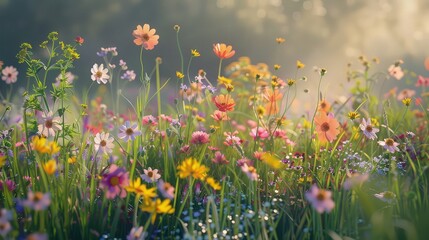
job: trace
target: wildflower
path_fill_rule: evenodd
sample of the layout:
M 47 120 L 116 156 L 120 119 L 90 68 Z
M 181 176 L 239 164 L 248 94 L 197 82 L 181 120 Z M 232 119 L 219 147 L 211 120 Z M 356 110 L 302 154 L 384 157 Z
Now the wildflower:
M 27 197 L 27 199 L 22 201 L 22 205 L 31 209 L 36 210 L 34 211 L 39 211 L 47 209 L 51 203 L 50 193 L 49 195 L 49 193 L 35 192 L 29 191 Z
M 47 140 L 45 137 L 41 136 L 34 136 L 32 139 L 31 145 L 32 149 L 42 154 L 44 153 L 48 153 L 50 150 L 48 146 L 47 145 Z
M 259 139 L 265 139 L 269 137 L 270 136 L 268 132 L 265 128 L 261 127 L 256 127 L 251 130 L 249 134 L 251 135 L 249 136 L 252 136 L 254 140 Z
M 9 192 L 13 192 L 16 188 L 16 186 L 17 186 L 15 182 L 9 179 L 8 179 L 4 181 L 0 180 L 0 191 L 1 191 L 5 190 L 4 185 L 6 185 L 6 187 Z
M 4 220 L 0 220 L 0 235 L 4 238 L 2 239 L 7 239 L 6 237 L 8 234 L 12 229 L 12 227 L 9 221 Z
M 166 182 L 162 181 L 164 180 L 159 180 L 157 184 L 158 189 L 165 198 L 173 199 L 175 195 L 175 189 L 170 183 Z
M 67 161 L 69 164 L 73 164 L 76 163 L 77 159 L 76 156 L 72 156 L 68 158 Z
M 220 151 L 216 151 L 214 155 L 214 158 L 211 159 L 212 162 L 218 164 L 228 164 L 229 162 L 226 158 L 224 154 L 223 155 Z
M 6 82 L 6 84 L 11 84 L 16 82 L 17 80 L 18 73 L 17 69 L 12 66 L 8 66 L 3 69 L 2 70 L 2 80 Z
M 283 96 L 283 94 L 277 89 L 274 90 L 270 89 L 266 89 L 264 92 L 263 96 L 265 101 L 267 102 L 264 106 L 267 112 L 266 113 L 270 115 L 275 114 L 279 112 L 279 107 L 277 101 L 281 100 Z
M 384 147 L 387 150 L 392 153 L 393 153 L 400 150 L 399 149 L 397 146 L 400 144 L 398 143 L 397 143 L 391 138 L 387 138 L 383 140 L 385 141 L 378 141 L 379 145 Z
M 354 111 L 350 111 L 349 113 L 348 111 L 348 117 L 351 121 L 352 120 L 356 119 L 360 117 L 360 114 L 358 112 Z
M 125 189 L 129 184 L 128 172 L 126 172 L 125 168 L 119 168 L 116 164 L 112 164 L 109 169 L 109 173 L 103 175 L 103 177 L 101 181 L 100 186 L 102 188 L 106 191 L 106 198 L 108 199 L 112 199 L 118 196 L 121 198 L 125 198 L 126 194 L 126 190 Z
M 288 79 L 287 82 L 288 87 L 289 86 L 293 86 L 294 85 L 296 81 L 293 79 Z
M 355 186 L 359 186 L 369 178 L 369 174 L 348 174 L 348 178 L 345 181 L 343 185 L 343 187 L 345 190 L 349 190 L 355 187 Z
M 277 70 L 281 68 L 281 65 L 277 64 L 274 64 L 274 70 Z
M 405 89 L 400 92 L 399 92 L 397 96 L 397 100 L 402 100 L 406 98 L 410 98 L 414 96 L 416 92 L 415 90 L 409 89 Z
M 139 46 L 142 45 L 147 50 L 151 50 L 155 47 L 154 46 L 158 44 L 159 35 L 155 35 L 156 31 L 154 28 L 150 29 L 150 25 L 148 24 L 144 24 L 143 27 L 139 24 L 135 30 L 134 30 L 132 34 L 136 39 L 134 39 L 134 43 Z
M 300 69 L 305 67 L 305 63 L 304 65 L 299 59 L 298 61 L 297 59 L 296 64 L 297 69 Z
M 412 99 L 410 98 L 404 98 L 403 100 L 402 98 L 402 103 L 406 106 L 408 107 L 408 105 L 409 107 L 412 101 Z
M 182 73 L 178 71 L 176 71 L 176 77 L 179 79 L 183 79 L 185 75 Z
M 210 177 L 209 176 L 206 180 L 207 183 L 215 190 L 221 190 L 221 187 L 217 181 L 216 183 L 216 180 L 214 178 Z
M 261 157 L 261 160 L 269 166 L 275 169 L 280 169 L 281 167 L 281 161 L 276 157 L 269 153 L 263 153 Z
M 78 36 L 75 38 L 75 42 L 80 45 L 82 45 L 84 42 L 84 38 L 80 36 Z
M 382 192 L 380 193 L 374 194 L 375 197 L 385 202 L 390 203 L 394 201 L 396 197 L 396 194 L 390 191 L 384 191 L 386 192 Z
M 145 115 L 147 116 L 143 116 L 142 120 L 142 124 L 145 125 L 157 126 L 158 123 L 156 118 L 154 116 L 150 115 Z
M 171 201 L 170 199 L 164 199 L 162 202 L 158 197 L 158 199 L 150 201 L 143 201 L 143 203 L 140 207 L 143 212 L 147 212 L 151 214 L 151 221 L 152 225 L 155 222 L 157 214 L 170 214 L 174 213 L 174 208 L 170 205 Z
M 281 37 L 278 37 L 275 39 L 278 44 L 284 43 L 285 41 L 285 39 Z
M 135 70 L 126 70 L 121 77 L 121 79 L 126 80 L 128 80 L 130 82 L 135 80 L 136 79 L 136 75 L 134 71 Z
M 256 113 L 259 118 L 262 118 L 266 112 L 266 110 L 263 106 L 259 105 L 258 105 L 256 109 Z
M 59 74 L 55 80 L 56 80 L 55 84 L 54 85 L 58 87 L 63 79 L 66 81 L 64 82 L 68 84 L 66 85 L 71 85 L 73 82 L 75 78 L 75 75 L 70 72 L 66 72 L 63 74 Z
M 153 169 L 153 171 L 151 167 L 147 168 L 149 169 L 144 169 L 144 174 L 141 175 L 142 179 L 149 183 L 156 182 L 157 182 L 160 177 L 161 179 L 161 175 L 158 173 L 158 169 Z
M 138 130 L 138 127 L 136 123 L 135 122 L 132 126 L 129 121 L 126 121 L 124 125 L 123 125 L 119 128 L 119 132 L 118 136 L 119 138 L 125 140 L 123 141 L 135 140 L 136 136 L 140 136 L 142 134 L 141 131 Z
M 145 200 L 149 199 L 154 198 L 157 196 L 156 192 L 156 188 L 149 188 L 149 190 L 145 184 L 141 184 L 141 178 L 137 178 L 137 179 L 133 181 L 128 185 L 130 186 L 125 187 L 125 190 L 131 193 L 136 193 L 137 196 L 142 196 Z
M 331 192 L 331 191 L 320 189 L 314 184 L 311 188 L 305 195 L 307 200 L 312 204 L 313 208 L 315 208 L 317 212 L 322 213 L 326 211 L 328 214 L 335 206 L 335 204 L 331 198 L 332 193 Z
M 380 131 L 379 130 L 378 128 L 374 128 L 372 124 L 371 123 L 371 119 L 365 120 L 363 117 L 362 122 L 359 126 L 360 128 L 363 132 L 365 136 L 369 139 L 373 140 L 377 138 L 377 137 L 376 133 Z
M 109 137 L 109 133 L 107 133 L 101 132 L 103 133 L 97 133 L 94 139 L 94 147 L 96 152 L 101 151 L 107 154 L 112 152 L 112 150 L 114 146 L 113 141 L 114 141 L 113 137 Z
M 258 175 L 256 171 L 256 168 L 252 166 L 247 164 L 248 163 L 244 163 L 241 167 L 241 169 L 248 177 L 251 181 L 256 181 L 258 179 Z
M 225 59 L 230 58 L 234 56 L 235 52 L 236 51 L 232 50 L 232 46 L 230 45 L 227 46 L 226 44 L 222 43 L 216 43 L 218 44 L 213 44 L 213 51 L 217 57 L 218 57 L 221 59 Z
M 182 178 L 186 178 L 190 176 L 196 179 L 204 180 L 206 176 L 209 169 L 204 165 L 201 164 L 194 158 L 191 157 L 186 159 L 177 167 L 179 177 Z
M 101 83 L 106 84 L 110 77 L 107 73 L 108 73 L 108 69 L 107 68 L 105 69 L 103 64 L 102 63 L 99 67 L 98 64 L 94 64 L 92 68 L 91 69 L 91 74 L 92 72 L 91 78 L 93 81 L 97 81 L 98 85 L 99 84 Z
M 224 112 L 218 110 L 215 110 L 213 114 L 209 115 L 216 121 L 225 121 L 230 119 L 227 115 L 227 114 L 228 113 Z
M 6 164 L 7 160 L 7 155 L 3 153 L 0 152 L 0 168 L 4 166 Z
M 195 49 L 191 49 L 191 53 L 192 57 L 199 57 L 200 55 L 200 53 Z
M 42 113 L 42 124 L 39 124 L 38 127 L 38 134 L 40 134 L 46 136 L 46 137 L 55 136 L 55 132 L 58 131 L 62 130 L 62 126 L 60 125 L 61 119 L 60 117 L 53 117 L 53 115 L 52 111 L 47 112 L 49 113 Z
M 43 168 L 45 172 L 49 175 L 53 175 L 55 172 L 57 168 L 57 164 L 55 160 L 53 159 L 52 159 L 47 162 L 43 164 Z
M 418 77 L 417 83 L 414 85 L 417 87 L 423 86 L 424 87 L 428 87 L 429 85 L 429 78 L 426 78 L 420 75 Z
M 25 240 L 48 240 L 49 238 L 47 234 L 45 233 L 33 233 L 29 235 L 28 235 Z
M 3 221 L 11 221 L 13 219 L 13 215 L 12 211 L 8 210 L 4 208 L 0 210 L 0 222 Z
M 143 232 L 143 227 L 141 226 L 139 227 L 133 227 L 130 231 L 130 232 L 127 236 L 127 240 L 144 240 L 147 236 L 148 235 L 147 232 Z
M 391 65 L 388 69 L 388 71 L 389 75 L 397 79 L 398 80 L 400 80 L 404 75 L 404 73 L 401 67 L 400 66 L 395 64 L 396 65 Z
M 316 126 L 316 130 L 318 134 L 319 139 L 322 143 L 327 141 L 331 142 L 336 139 L 336 138 L 340 131 L 339 132 L 338 128 L 340 125 L 336 119 L 331 115 L 326 115 L 325 113 L 321 113 L 314 119 Z
M 237 136 L 236 136 L 238 133 L 238 131 L 234 131 L 233 133 L 229 132 L 225 132 L 224 135 L 226 138 L 224 142 L 225 145 L 228 146 L 238 146 L 242 144 L 242 140 Z
M 210 142 L 209 136 L 210 135 L 205 132 L 201 131 L 197 131 L 193 133 L 192 134 L 190 142 L 193 144 L 205 144 Z
M 330 103 L 324 99 L 322 100 L 321 100 L 318 107 L 318 111 L 326 113 L 330 111 L 331 107 Z

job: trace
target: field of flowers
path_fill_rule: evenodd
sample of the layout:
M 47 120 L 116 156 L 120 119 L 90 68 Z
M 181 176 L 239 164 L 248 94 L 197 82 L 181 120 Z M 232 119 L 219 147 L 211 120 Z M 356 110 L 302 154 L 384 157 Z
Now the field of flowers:
M 373 67 L 379 60 L 360 57 L 357 65 L 350 66 L 346 78 L 353 86 L 342 101 L 334 101 L 320 90 L 329 69 L 315 68 L 317 79 L 300 75 L 306 64 L 296 59 L 296 71 L 289 76 L 276 76 L 281 65 L 253 64 L 248 57 L 238 57 L 232 46 L 222 43 L 213 44 L 213 54 L 218 73 L 190 72 L 191 65 L 201 55 L 197 49 L 181 49 L 180 44 L 180 26 L 173 26 L 178 38 L 170 44 L 176 44 L 181 63 L 175 75 L 163 81 L 160 76 L 161 58 L 145 60 L 145 52 L 155 50 L 160 36 L 147 23 L 136 27 L 132 34 L 136 47 L 140 52 L 140 70 L 130 70 L 115 48 L 102 48 L 97 54 L 101 60 L 88 68 L 88 75 L 80 78 L 93 80 L 91 86 L 81 92 L 74 85 L 73 64 L 80 59 L 79 46 L 86 43 L 81 36 L 70 43 L 61 40 L 57 32 L 51 32 L 43 43 L 22 43 L 16 58 L 27 69 L 24 74 L 6 63 L 0 62 L 1 75 L 8 88 L 2 90 L 0 112 L 0 238 L 7 239 L 361 239 L 419 239 L 429 234 L 427 223 L 429 219 L 428 121 L 429 79 L 402 68 L 402 60 L 397 60 L 384 72 L 375 72 Z M 298 94 L 311 94 L 296 90 L 303 81 L 311 81 L 318 86 L 317 103 L 300 117 L 291 117 L 290 110 Z M 373 91 L 378 83 L 408 79 L 409 88 L 398 87 L 380 94 Z M 138 95 L 133 99 L 126 91 L 127 84 L 134 81 L 139 83 Z M 13 91 L 15 81 L 27 81 L 25 92 Z M 166 88 L 175 89 L 174 103 L 168 103 L 165 94 Z M 271 40 L 276 44 L 283 44 L 283 37 Z M 39 57 L 34 49 L 41 49 L 47 53 Z M 429 60 L 424 65 L 429 71 Z

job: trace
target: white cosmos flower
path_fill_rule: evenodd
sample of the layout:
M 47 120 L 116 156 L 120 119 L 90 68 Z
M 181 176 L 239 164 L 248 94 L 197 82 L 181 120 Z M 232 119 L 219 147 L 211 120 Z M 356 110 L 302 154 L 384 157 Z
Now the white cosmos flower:
M 94 64 L 92 68 L 91 69 L 91 74 L 92 72 L 91 78 L 93 81 L 97 81 L 98 85 L 99 84 L 101 83 L 106 84 L 110 77 L 107 73 L 108 73 L 108 69 L 107 68 L 105 69 L 103 64 L 102 63 L 99 67 L 98 64 Z

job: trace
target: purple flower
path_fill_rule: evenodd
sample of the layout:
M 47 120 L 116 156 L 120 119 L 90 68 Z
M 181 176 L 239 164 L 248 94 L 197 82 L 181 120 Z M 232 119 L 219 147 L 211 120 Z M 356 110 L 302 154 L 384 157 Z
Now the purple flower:
M 125 71 L 121 77 L 121 79 L 122 79 L 130 81 L 130 82 L 135 80 L 136 79 L 136 75 L 134 71 L 135 70 L 127 70 L 126 73 Z
M 387 138 L 383 140 L 385 141 L 378 141 L 379 145 L 384 147 L 387 150 L 392 153 L 397 152 L 395 151 L 400 151 L 398 147 L 399 143 L 397 143 L 391 138 Z
M 105 190 L 107 199 L 112 199 L 118 196 L 121 198 L 125 198 L 127 193 L 125 189 L 129 184 L 129 181 L 128 172 L 126 172 L 125 168 L 119 168 L 116 164 L 112 164 L 109 169 L 109 173 L 103 175 L 103 177 L 100 184 L 100 187 Z
M 46 210 L 51 203 L 50 193 L 35 192 L 29 191 L 28 194 L 27 199 L 22 201 L 22 205 L 36 211 Z
M 118 137 L 123 140 L 126 141 L 132 140 L 132 141 L 137 137 L 135 136 L 139 136 L 142 134 L 141 131 L 138 130 L 138 127 L 136 123 L 132 125 L 131 125 L 129 121 L 126 121 L 125 124 L 120 127 Z
M 363 132 L 365 136 L 369 139 L 373 140 L 377 138 L 377 137 L 376 133 L 380 131 L 379 130 L 378 128 L 374 128 L 371 123 L 371 121 L 369 118 L 367 121 L 364 119 L 362 119 L 362 123 L 359 126 L 360 128 Z

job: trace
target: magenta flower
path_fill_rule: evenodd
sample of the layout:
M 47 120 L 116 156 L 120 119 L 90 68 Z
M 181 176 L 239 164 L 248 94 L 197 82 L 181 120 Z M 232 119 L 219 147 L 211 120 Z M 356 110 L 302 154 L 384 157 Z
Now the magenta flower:
M 156 118 L 154 116 L 150 115 L 145 115 L 147 116 L 143 116 L 142 120 L 142 124 L 145 125 L 157 126 L 158 123 Z
M 205 133 L 207 132 L 199 131 L 197 131 L 193 133 L 192 134 L 190 142 L 193 144 L 204 144 L 209 143 L 210 139 L 209 138 L 209 134 Z
M 216 151 L 214 155 L 214 157 L 211 161 L 214 163 L 219 164 L 228 164 L 229 162 L 226 158 L 224 154 L 223 155 L 220 151 Z
M 387 150 L 392 153 L 397 152 L 395 151 L 400 151 L 398 147 L 399 143 L 397 143 L 391 138 L 387 138 L 383 140 L 385 141 L 378 141 L 379 145 L 384 147 Z
M 105 190 L 107 199 L 112 199 L 118 196 L 121 198 L 125 198 L 127 193 L 125 189 L 129 184 L 129 179 L 128 172 L 126 172 L 125 168 L 119 168 L 116 164 L 112 164 L 109 169 L 109 173 L 103 175 L 103 177 L 100 184 L 100 187 Z
M 314 184 L 311 188 L 305 195 L 307 200 L 310 202 L 317 212 L 322 213 L 326 211 L 328 214 L 335 206 L 335 204 L 331 197 L 332 194 L 331 191 L 320 189 L 318 188 L 316 184 Z
M 371 123 L 371 121 L 369 118 L 367 121 L 364 119 L 362 119 L 362 123 L 359 126 L 361 130 L 362 130 L 364 135 L 369 139 L 373 140 L 377 138 L 377 137 L 376 133 L 380 131 L 379 130 L 378 128 L 374 128 Z
M 17 77 L 18 73 L 17 69 L 12 66 L 6 66 L 2 71 L 2 80 L 6 82 L 6 84 L 11 84 L 16 82 L 17 81 Z
M 250 133 L 250 136 L 252 136 L 254 140 L 257 139 L 264 139 L 269 137 L 269 134 L 266 129 L 265 129 L 261 127 L 255 127 L 257 128 L 253 128 Z
M 429 85 L 429 78 L 426 78 L 420 75 L 418 77 L 417 83 L 414 85 L 417 87 L 423 86 L 424 87 L 428 87 Z
M 126 121 L 124 125 L 123 125 L 119 128 L 119 132 L 118 136 L 119 138 L 124 140 L 125 141 L 133 140 L 137 137 L 135 136 L 139 136 L 142 134 L 141 131 L 138 130 L 137 124 L 135 124 L 131 125 L 129 121 Z

